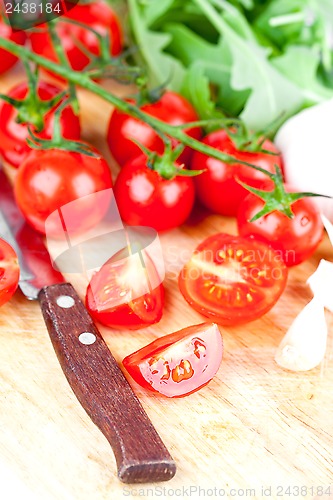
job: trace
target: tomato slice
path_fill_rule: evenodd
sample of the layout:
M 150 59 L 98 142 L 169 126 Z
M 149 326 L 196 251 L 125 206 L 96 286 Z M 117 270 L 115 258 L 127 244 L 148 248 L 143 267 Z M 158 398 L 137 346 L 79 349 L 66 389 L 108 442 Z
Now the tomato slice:
M 89 311 L 95 319 L 106 326 L 121 329 L 138 329 L 155 323 L 161 320 L 164 301 L 164 289 L 162 283 L 157 287 L 156 283 L 160 282 L 157 271 L 151 259 L 145 253 L 145 267 L 137 254 L 129 255 L 127 249 L 123 249 L 105 263 L 98 272 L 93 275 L 88 287 L 86 297 L 86 304 Z M 151 283 L 156 285 L 153 289 Z
M 15 292 L 17 288 L 20 274 L 18 259 L 16 253 L 12 247 L 4 240 L 0 239 L 0 306 L 8 302 Z
M 197 248 L 193 254 L 191 259 L 184 267 L 179 276 L 179 288 L 187 302 L 197 311 L 207 317 L 223 325 L 233 325 L 254 320 L 260 317 L 272 308 L 282 293 L 286 285 L 288 272 L 280 254 L 263 242 L 220 233 L 204 240 Z
M 180 397 L 188 395 L 200 389 L 212 379 L 220 367 L 223 353 L 223 343 L 221 334 L 216 324 L 204 323 L 203 324 L 191 326 L 162 337 L 124 358 L 123 365 L 136 382 L 145 388 L 169 397 Z

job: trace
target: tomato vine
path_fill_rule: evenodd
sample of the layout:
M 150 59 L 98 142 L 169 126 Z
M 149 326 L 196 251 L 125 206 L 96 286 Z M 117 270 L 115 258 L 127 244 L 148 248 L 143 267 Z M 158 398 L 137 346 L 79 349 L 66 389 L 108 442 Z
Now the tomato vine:
M 0 38 L 0 48 L 7 50 L 24 61 L 30 61 L 48 70 L 65 79 L 71 84 L 77 85 L 93 93 L 123 112 L 148 124 L 160 135 L 165 134 L 172 138 L 176 139 L 184 145 L 224 162 L 232 164 L 236 161 L 233 156 L 223 153 L 192 138 L 184 133 L 181 127 L 170 125 L 147 114 L 135 105 L 120 98 L 97 83 L 85 72 L 81 72 L 73 70 L 67 65 L 58 64 L 34 53 L 30 50 L 6 39 Z M 248 162 L 238 160 L 238 162 L 261 171 L 264 170 Z

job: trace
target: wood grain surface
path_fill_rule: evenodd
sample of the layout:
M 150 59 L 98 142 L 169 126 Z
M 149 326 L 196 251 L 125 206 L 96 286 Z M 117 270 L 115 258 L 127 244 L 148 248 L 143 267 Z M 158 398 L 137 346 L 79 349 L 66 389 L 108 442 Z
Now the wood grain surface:
M 325 359 L 319 367 L 307 373 L 295 373 L 283 370 L 273 361 L 276 348 L 294 318 L 312 296 L 305 282 L 321 259 L 333 260 L 333 250 L 326 238 L 310 261 L 290 270 L 287 288 L 276 306 L 261 319 L 243 326 L 223 328 L 225 352 L 219 372 L 210 384 L 197 393 L 182 399 L 169 399 L 147 392 L 130 380 L 133 388 L 177 464 L 177 475 L 166 484 L 124 485 L 117 480 L 115 460 L 110 445 L 79 404 L 67 383 L 51 344 L 38 304 L 26 300 L 18 291 L 12 300 L 0 309 L 0 383 L 1 404 L 0 421 L 0 499 L 77 500 L 99 500 L 129 498 L 221 498 L 330 498 L 328 487 L 333 495 L 332 428 L 333 404 L 333 369 L 332 314 L 326 313 L 330 332 Z M 220 231 L 236 233 L 235 220 L 197 212 L 188 224 L 161 237 L 167 271 L 166 280 L 166 306 L 164 316 L 159 324 L 137 332 L 118 331 L 100 327 L 101 334 L 119 362 L 127 355 L 160 336 L 190 325 L 202 322 L 203 318 L 189 307 L 180 294 L 175 277 L 197 244 L 205 237 Z M 115 173 L 105 142 L 105 133 L 111 106 L 84 91 L 80 91 L 84 137 L 105 153 Z M 0 79 L 0 92 L 23 78 L 17 69 Z M 119 93 L 127 92 L 108 82 Z

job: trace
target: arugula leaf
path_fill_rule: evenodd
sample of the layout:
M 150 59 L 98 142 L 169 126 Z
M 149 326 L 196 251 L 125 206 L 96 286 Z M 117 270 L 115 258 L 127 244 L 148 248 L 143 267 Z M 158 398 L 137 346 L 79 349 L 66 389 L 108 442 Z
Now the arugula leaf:
M 198 67 L 216 88 L 216 104 L 224 110 L 227 114 L 236 115 L 243 109 L 249 94 L 248 90 L 239 92 L 232 88 L 230 83 L 231 77 L 232 57 L 228 46 L 221 36 L 217 44 L 211 44 L 183 25 L 174 23 L 164 26 L 165 31 L 172 35 L 172 40 L 168 47 L 168 52 L 176 57 L 176 55 L 185 66 L 190 67 L 197 63 Z M 191 78 L 196 78 L 192 68 L 191 73 Z
M 253 26 L 272 41 L 271 42 L 281 49 L 285 48 L 288 44 L 307 43 L 311 45 L 316 37 L 316 30 L 314 25 L 315 19 L 313 19 L 313 24 L 309 24 L 312 22 L 313 12 L 310 8 L 310 0 L 272 0 L 256 19 Z
M 285 75 L 300 88 L 304 99 L 305 105 L 313 105 L 318 103 L 325 99 L 333 98 L 333 87 L 331 90 L 319 82 L 317 76 L 320 60 L 320 56 L 318 47 L 304 47 L 295 45 L 297 46 L 290 46 L 285 54 L 280 57 L 274 59 L 272 63 L 280 72 Z
M 244 39 L 234 30 L 214 8 L 208 0 L 195 0 L 224 38 L 230 49 L 233 59 L 231 85 L 236 91 L 251 89 L 251 92 L 241 116 L 247 125 L 257 130 L 263 129 L 276 120 L 283 113 L 297 112 L 303 102 L 302 95 L 297 87 L 274 68 L 269 62 L 266 49 L 262 48 L 253 38 Z M 238 16 L 242 16 L 239 11 Z M 243 17 L 240 22 L 243 23 Z
M 183 95 L 190 101 L 196 110 L 200 118 L 201 119 L 222 118 L 226 115 L 216 109 L 216 106 L 212 99 L 209 80 L 205 75 L 204 68 L 200 60 L 195 62 L 189 67 L 183 82 L 183 85 L 181 90 Z
M 159 0 L 157 1 L 149 1 L 144 3 L 145 9 L 145 16 L 146 26 L 150 26 L 156 21 L 165 15 L 166 13 L 174 11 L 177 6 L 178 0 Z
M 132 32 L 148 71 L 151 86 L 166 85 L 173 90 L 180 91 L 191 100 L 201 117 L 205 119 L 221 110 L 228 115 L 241 117 L 247 125 L 257 131 L 265 128 L 283 115 L 285 119 L 302 108 L 330 98 L 333 92 L 333 17 L 332 0 L 204 0 L 128 0 L 129 12 Z
M 140 53 L 146 64 L 149 80 L 152 87 L 157 87 L 167 83 L 169 88 L 174 89 L 179 89 L 183 80 L 185 72 L 183 67 L 177 59 L 162 51 L 170 42 L 171 36 L 165 33 L 157 33 L 150 30 L 143 15 L 141 15 L 140 8 L 136 0 L 128 0 L 130 25 L 136 41 L 140 49 Z

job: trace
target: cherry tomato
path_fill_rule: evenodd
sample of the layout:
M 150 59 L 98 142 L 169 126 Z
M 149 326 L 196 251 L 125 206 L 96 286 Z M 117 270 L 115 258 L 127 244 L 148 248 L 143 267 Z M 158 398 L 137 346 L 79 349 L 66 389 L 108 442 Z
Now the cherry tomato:
M 13 31 L 10 25 L 6 24 L 3 18 L 0 13 L 0 38 L 7 39 L 14 42 L 19 45 L 24 45 L 26 41 L 26 35 L 24 31 Z M 1 48 L 0 49 L 0 74 L 4 73 L 14 65 L 18 60 L 18 58 L 7 51 Z
M 0 238 L 0 306 L 8 302 L 15 292 L 17 288 L 20 274 L 20 272 L 17 255 L 12 247 L 4 240 Z
M 152 261 L 146 253 L 145 260 L 145 267 L 143 267 L 137 255 L 129 256 L 127 249 L 123 249 L 104 264 L 98 272 L 94 274 L 87 289 L 86 300 L 86 305 L 93 318 L 106 326 L 121 329 L 138 329 L 159 322 L 162 316 L 164 301 L 164 289 L 162 283 L 151 290 L 149 283 L 159 282 L 156 269 Z
M 177 227 L 186 221 L 191 211 L 194 203 L 195 195 L 194 183 L 192 177 L 176 176 L 170 179 L 164 179 L 157 171 L 150 169 L 147 165 L 147 160 L 146 156 L 142 155 L 141 156 L 127 163 L 119 173 L 115 183 L 114 192 L 120 214 L 123 221 L 129 225 L 146 226 L 152 227 L 158 231 L 166 230 Z
M 291 207 L 294 217 L 290 218 L 278 211 L 274 211 L 260 218 L 253 222 L 250 222 L 253 216 L 263 208 L 265 202 L 251 192 L 244 200 L 240 206 L 237 221 L 239 234 L 245 237 L 250 236 L 266 241 L 280 253 L 287 266 L 293 266 L 298 264 L 309 258 L 315 251 L 323 237 L 323 225 L 319 211 L 312 200 L 308 198 L 303 198 L 293 203 Z M 286 187 L 287 191 L 292 189 Z
M 106 161 L 101 157 L 91 157 L 84 154 L 55 149 L 53 150 L 33 150 L 18 170 L 14 186 L 14 193 L 19 207 L 30 225 L 39 232 L 45 233 L 45 220 L 56 210 L 72 201 L 85 197 L 86 203 L 77 204 L 77 213 L 72 206 L 71 217 L 71 227 L 73 232 L 84 230 L 91 227 L 99 221 L 104 212 L 105 207 L 100 207 L 93 198 L 87 195 L 112 188 L 112 181 L 110 171 Z M 64 232 L 59 222 L 56 220 L 53 227 L 48 228 L 54 235 Z
M 263 181 L 267 180 L 267 176 L 260 172 L 250 167 L 236 163 L 234 164 L 228 164 L 198 152 L 194 152 L 192 159 L 190 168 L 197 170 L 207 170 L 195 180 L 196 189 L 198 197 L 202 204 L 214 212 L 222 215 L 231 216 L 237 216 L 238 209 L 241 202 L 246 196 L 248 191 L 237 182 L 237 178 L 249 185 L 255 187 L 259 186 Z M 253 164 L 273 173 L 275 172 L 275 164 L 281 167 L 282 161 L 280 155 L 257 152 L 242 151 L 238 150 L 225 130 L 218 130 L 207 135 L 201 142 L 238 159 Z M 271 141 L 267 140 L 262 145 L 263 149 L 277 153 L 279 153 Z
M 162 140 L 152 128 L 145 123 L 138 120 L 116 109 L 112 113 L 110 120 L 107 136 L 108 143 L 111 153 L 119 165 L 122 166 L 130 160 L 142 154 L 141 150 L 130 138 L 134 139 L 150 150 L 159 153 L 163 153 L 164 149 L 164 144 Z M 151 104 L 147 104 L 141 107 L 142 111 L 154 117 L 171 125 L 181 125 L 190 122 L 197 121 L 198 117 L 193 107 L 185 98 L 174 92 L 170 91 L 166 91 L 159 100 Z M 177 160 L 180 163 L 188 164 L 192 153 L 191 149 L 186 147 Z M 200 139 L 201 133 L 199 128 L 191 128 L 185 132 L 190 136 L 196 139 Z M 172 138 L 172 143 L 174 147 L 179 143 Z
M 268 245 L 262 242 L 221 233 L 207 238 L 197 247 L 190 260 L 184 267 L 179 276 L 179 286 L 181 292 L 189 304 L 198 312 L 222 325 L 234 325 L 254 320 L 260 317 L 272 308 L 282 293 L 286 285 L 287 277 L 287 269 L 281 257 Z
M 26 140 L 29 136 L 27 123 L 16 123 L 17 111 L 10 103 L 2 102 L 0 105 L 0 153 L 4 161 L 12 167 L 17 168 L 21 165 L 31 150 Z M 80 124 L 79 119 L 74 113 L 70 106 L 66 106 L 62 112 L 60 122 L 61 123 L 63 136 L 68 139 L 77 140 L 80 136 Z M 38 96 L 43 102 L 52 99 L 62 91 L 59 87 L 44 81 L 40 81 L 38 87 Z M 37 134 L 39 137 L 49 139 L 52 137 L 54 121 L 54 113 L 58 106 L 56 106 L 46 113 L 44 119 L 44 127 L 43 131 Z M 24 82 L 11 89 L 8 93 L 9 97 L 20 100 L 24 99 L 28 92 L 27 82 Z
M 102 36 L 109 35 L 110 41 L 110 55 L 115 56 L 121 52 L 122 46 L 122 34 L 120 24 L 116 15 L 109 5 L 99 0 L 94 2 L 78 4 L 74 7 L 65 15 L 60 18 L 64 20 L 70 19 L 88 26 L 93 29 Z M 57 33 L 63 45 L 67 57 L 72 68 L 77 71 L 81 71 L 90 63 L 90 59 L 79 46 L 83 46 L 88 51 L 95 55 L 99 55 L 100 52 L 98 38 L 90 31 L 80 26 L 60 21 L 57 25 Z M 47 28 L 46 31 L 30 33 L 30 39 L 32 48 L 35 53 L 43 56 L 53 61 L 58 61 Z M 41 28 L 46 26 L 44 24 L 38 27 Z
M 188 327 L 174 333 L 161 337 L 123 359 L 123 365 L 138 384 L 145 388 L 169 397 L 180 397 L 188 395 L 198 390 L 207 384 L 215 375 L 221 364 L 223 352 L 223 343 L 221 334 L 216 324 L 203 323 L 203 324 Z

